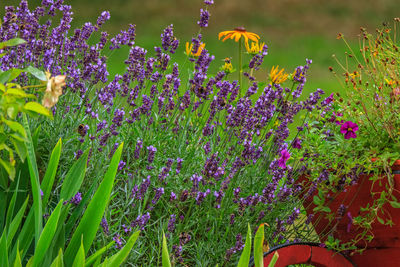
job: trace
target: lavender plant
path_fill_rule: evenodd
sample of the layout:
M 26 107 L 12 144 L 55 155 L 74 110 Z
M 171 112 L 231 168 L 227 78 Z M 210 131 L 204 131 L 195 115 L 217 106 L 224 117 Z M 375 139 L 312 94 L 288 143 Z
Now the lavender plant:
M 66 88 L 57 105 L 53 107 L 54 121 L 33 121 L 32 124 L 41 124 L 43 129 L 42 141 L 53 143 L 61 137 L 65 140 L 66 152 L 61 157 L 66 169 L 83 155 L 87 156 L 88 178 L 81 195 L 90 194 L 91 183 L 104 172 L 110 157 L 122 141 L 127 148 L 121 159 L 111 202 L 102 220 L 103 234 L 97 236 L 97 242 L 101 245 L 113 238 L 117 249 L 123 245 L 127 236 L 135 229 L 140 229 L 143 236 L 138 241 L 138 249 L 128 261 L 133 264 L 160 265 L 162 229 L 167 232 L 168 243 L 172 245 L 172 263 L 189 265 L 219 263 L 228 265 L 237 258 L 244 245 L 242 235 L 246 233 L 248 222 L 252 227 L 266 221 L 271 227 L 266 230 L 268 241 L 271 245 L 285 242 L 294 235 L 295 227 L 289 228 L 299 216 L 301 203 L 293 197 L 299 189 L 294 182 L 298 165 L 290 157 L 291 151 L 298 148 L 296 141 L 291 139 L 291 128 L 294 136 L 302 133 L 302 124 L 294 121 L 297 114 L 312 111 L 323 93 L 320 88 L 303 101 L 299 100 L 303 90 L 311 60 L 307 60 L 306 65 L 298 67 L 290 77 L 291 87 L 285 85 L 286 76 L 281 72 L 273 72 L 269 81 L 258 82 L 254 76 L 255 71 L 260 70 L 268 49 L 266 45 L 258 46 L 249 55 L 248 71 L 244 72 L 245 81 L 228 80 L 226 70 L 211 75 L 209 68 L 215 59 L 204 44 L 202 32 L 207 26 L 213 1 L 204 1 L 206 8 L 201 10 L 199 33 L 192 39 L 186 62 L 174 62 L 173 57 L 178 50 L 180 42 L 176 36 L 172 25 L 166 27 L 161 34 L 161 42 L 152 52 L 135 45 L 135 26 L 131 25 L 112 38 L 100 28 L 110 17 L 109 12 L 103 12 L 95 24 L 86 23 L 79 29 L 71 30 L 72 10 L 61 1 L 43 0 L 41 6 L 31 11 L 23 0 L 17 8 L 7 6 L 0 32 L 0 42 L 20 35 L 27 43 L 12 49 L 0 60 L 2 70 L 30 65 L 48 70 L 55 75 L 67 75 Z M 126 67 L 124 72 L 113 77 L 108 74 L 106 57 L 123 46 L 129 47 L 129 54 L 124 63 Z M 52 19 L 58 11 L 63 15 L 58 23 L 54 25 Z M 20 83 L 29 83 L 29 76 L 21 76 Z M 57 187 L 54 194 L 61 194 Z

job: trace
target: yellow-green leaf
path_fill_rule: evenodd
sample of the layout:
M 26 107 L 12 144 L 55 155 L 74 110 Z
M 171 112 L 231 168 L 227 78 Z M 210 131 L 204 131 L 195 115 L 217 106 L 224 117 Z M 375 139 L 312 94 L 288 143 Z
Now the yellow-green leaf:
M 50 111 L 42 105 L 40 103 L 34 102 L 29 102 L 25 104 L 24 109 L 32 111 L 49 117 L 52 118 L 52 115 Z
M 26 138 L 27 137 L 26 132 L 23 126 L 19 123 L 15 121 L 8 120 L 4 118 L 2 118 L 2 121 L 11 129 L 15 132 L 19 133 L 22 136 Z

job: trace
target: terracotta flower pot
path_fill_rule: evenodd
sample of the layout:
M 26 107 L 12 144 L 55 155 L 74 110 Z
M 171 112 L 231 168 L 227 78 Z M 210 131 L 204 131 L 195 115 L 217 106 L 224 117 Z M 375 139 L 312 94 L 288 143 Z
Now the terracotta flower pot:
M 351 219 L 360 215 L 360 207 L 365 207 L 378 199 L 380 194 L 372 196 L 371 192 L 382 192 L 389 185 L 387 179 L 384 178 L 374 183 L 370 180 L 371 175 L 361 175 L 357 184 L 352 186 L 348 186 L 345 191 L 325 200 L 334 214 L 342 204 L 346 207 L 345 215 L 340 218 L 334 218 L 331 222 L 321 213 L 316 213 L 312 210 L 316 207 L 313 201 L 313 195 L 304 200 L 304 206 L 308 214 L 313 214 L 312 223 L 317 233 L 323 242 L 331 232 L 334 237 L 346 242 L 350 241 L 363 231 L 353 225 Z M 367 246 L 367 249 L 360 255 L 354 255 L 350 258 L 359 266 L 382 266 L 389 267 L 400 266 L 400 209 L 394 208 L 388 203 L 381 208 L 386 213 L 382 215 L 382 211 L 378 211 L 378 215 L 382 218 L 392 218 L 393 226 L 386 225 L 376 222 L 371 225 L 371 231 L 375 238 L 370 242 L 360 242 L 356 245 L 361 248 Z M 400 202 L 400 160 L 397 160 L 392 168 L 394 175 L 394 189 L 392 193 Z M 307 177 L 301 177 L 300 182 L 305 181 Z

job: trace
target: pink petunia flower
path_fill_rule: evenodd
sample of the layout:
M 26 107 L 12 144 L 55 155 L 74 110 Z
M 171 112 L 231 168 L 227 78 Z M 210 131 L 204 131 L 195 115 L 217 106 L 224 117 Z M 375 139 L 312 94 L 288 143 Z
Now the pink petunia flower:
M 285 149 L 281 151 L 281 157 L 278 161 L 278 166 L 284 169 L 287 167 L 286 164 L 287 160 L 290 158 L 290 155 L 287 149 Z
M 344 138 L 346 139 L 355 138 L 357 137 L 356 132 L 357 130 L 358 132 L 358 125 L 355 123 L 351 121 L 346 121 L 341 125 L 341 129 L 340 130 L 343 135 L 344 133 Z

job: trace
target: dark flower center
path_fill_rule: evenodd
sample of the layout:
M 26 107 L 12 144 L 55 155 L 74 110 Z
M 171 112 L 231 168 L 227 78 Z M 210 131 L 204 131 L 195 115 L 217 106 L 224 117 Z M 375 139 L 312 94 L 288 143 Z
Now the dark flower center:
M 246 32 L 246 29 L 242 26 L 241 27 L 237 27 L 233 29 L 236 31 L 243 32 Z

